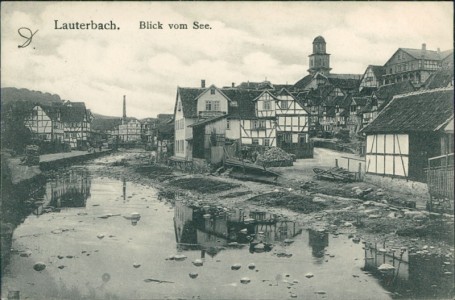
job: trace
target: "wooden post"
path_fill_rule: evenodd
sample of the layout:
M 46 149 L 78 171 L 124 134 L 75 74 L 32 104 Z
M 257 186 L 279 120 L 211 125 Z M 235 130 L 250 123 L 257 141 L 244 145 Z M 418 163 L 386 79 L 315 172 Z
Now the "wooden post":
M 359 181 L 361 181 L 362 180 L 361 175 L 361 163 L 359 163 L 358 170 L 359 177 Z
M 386 253 L 384 251 L 383 255 L 383 264 L 385 264 Z M 385 250 L 385 241 L 384 239 L 383 245 L 383 249 Z
M 350 164 L 350 160 L 348 157 L 347 161 L 348 160 L 347 170 L 349 171 Z
M 338 159 L 335 159 L 335 167 L 339 168 L 338 167 Z

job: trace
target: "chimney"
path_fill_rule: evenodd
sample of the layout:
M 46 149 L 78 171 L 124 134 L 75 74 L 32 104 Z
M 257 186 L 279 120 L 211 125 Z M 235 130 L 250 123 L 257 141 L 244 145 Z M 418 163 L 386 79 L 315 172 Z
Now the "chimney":
M 205 88 L 205 81 L 203 78 L 201 81 L 201 88 Z
M 440 52 L 440 48 L 437 48 L 438 55 L 439 53 L 440 55 L 441 50 Z
M 235 83 L 233 81 L 232 83 L 232 87 L 234 88 L 235 87 Z
M 423 43 L 422 46 L 422 50 L 425 51 L 426 51 L 426 43 Z
M 126 119 L 126 95 L 124 95 L 123 98 L 123 118 Z

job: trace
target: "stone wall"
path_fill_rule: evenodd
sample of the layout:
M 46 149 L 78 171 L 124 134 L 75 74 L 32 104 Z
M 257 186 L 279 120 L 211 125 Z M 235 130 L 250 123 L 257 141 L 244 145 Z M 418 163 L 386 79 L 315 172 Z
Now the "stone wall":
M 365 174 L 364 181 L 377 185 L 384 189 L 412 195 L 420 197 L 429 197 L 428 184 L 414 181 L 412 181 L 400 178 L 395 178 L 384 176 L 375 175 L 369 174 Z

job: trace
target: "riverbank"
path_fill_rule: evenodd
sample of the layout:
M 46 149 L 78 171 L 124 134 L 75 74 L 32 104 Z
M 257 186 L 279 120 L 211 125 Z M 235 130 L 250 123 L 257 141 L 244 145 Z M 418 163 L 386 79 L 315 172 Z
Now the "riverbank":
M 29 214 L 35 209 L 42 204 L 42 199 L 44 195 L 44 186 L 46 182 L 46 171 L 61 168 L 73 164 L 78 163 L 104 155 L 112 153 L 111 149 L 96 152 L 78 151 L 41 155 L 39 165 L 32 166 L 28 166 L 22 163 L 20 158 L 11 157 L 8 153 L 3 152 L 1 161 L 2 169 L 2 184 L 0 204 L 0 211 L 1 221 L 0 225 L 1 259 L 1 269 L 3 270 L 5 265 L 8 264 L 10 253 L 13 232 L 18 225 L 22 223 Z
M 236 180 L 230 177 L 231 170 L 219 169 L 214 173 L 191 174 L 153 163 L 150 151 L 122 151 L 84 164 L 48 172 L 42 212 L 35 211 L 15 230 L 11 263 L 4 273 L 4 291 L 17 291 L 25 298 L 82 298 L 90 296 L 97 299 L 112 297 L 123 299 L 182 298 L 216 299 L 216 295 L 239 299 L 285 299 L 290 292 L 308 299 L 317 292 L 322 292 L 330 298 L 359 299 L 411 298 L 425 289 L 425 295 L 450 295 L 453 285 L 448 274 L 453 272 L 453 258 L 449 236 L 430 236 L 435 232 L 453 232 L 449 219 L 434 221 L 433 216 L 419 210 L 379 201 L 395 195 L 364 183 L 355 186 L 315 180 L 305 176 L 297 177 L 291 183 L 284 175 L 274 184 Z M 366 269 L 371 249 L 376 249 L 375 268 L 384 262 L 395 265 L 398 280 L 392 288 L 379 275 L 371 278 L 373 270 Z M 257 245 L 244 238 L 265 237 L 264 244 L 272 249 L 251 252 L 251 247 Z M 153 280 L 166 281 L 169 285 L 159 284 L 150 289 Z M 251 281 L 247 285 L 237 283 L 246 275 Z M 175 255 L 188 258 L 186 262 L 174 260 Z M 230 267 L 238 263 L 243 266 L 238 272 Z M 256 264 L 258 272 L 245 267 L 252 263 Z M 204 266 L 195 268 L 196 259 L 203 261 Z M 46 268 L 41 271 L 33 270 L 37 263 Z M 350 291 L 342 287 L 356 284 L 356 288 Z M 199 273 L 197 279 L 187 274 Z M 402 264 L 400 253 L 405 250 Z M 388 217 L 393 211 L 395 219 Z M 435 267 L 428 271 L 429 264 Z
M 405 248 L 411 253 L 443 256 L 453 267 L 454 241 L 454 215 L 430 213 L 420 208 L 413 208 L 413 202 L 409 195 L 388 191 L 368 183 L 362 182 L 348 184 L 318 180 L 307 175 L 289 180 L 284 176 L 274 185 L 257 182 L 240 181 L 229 177 L 229 170 L 220 173 L 206 174 L 190 174 L 169 168 L 164 165 L 148 164 L 148 154 L 136 154 L 123 159 L 121 164 L 117 163 L 117 167 L 110 167 L 106 174 L 117 174 L 145 184 L 152 185 L 160 190 L 160 195 L 170 201 L 182 200 L 211 203 L 233 207 L 242 207 L 250 209 L 255 207 L 266 208 L 305 224 L 306 228 L 328 231 L 336 235 L 343 234 L 360 239 L 369 244 L 378 244 L 390 250 Z
M 77 151 L 58 153 L 40 155 L 40 165 L 28 166 L 21 162 L 21 158 L 14 158 L 7 154 L 3 154 L 2 163 L 2 169 L 5 165 L 7 169 L 8 167 L 10 179 L 13 185 L 28 181 L 42 175 L 42 171 L 63 167 L 69 165 L 112 153 L 111 149 L 106 149 L 95 152 L 81 151 Z M 4 179 L 8 181 L 8 178 Z

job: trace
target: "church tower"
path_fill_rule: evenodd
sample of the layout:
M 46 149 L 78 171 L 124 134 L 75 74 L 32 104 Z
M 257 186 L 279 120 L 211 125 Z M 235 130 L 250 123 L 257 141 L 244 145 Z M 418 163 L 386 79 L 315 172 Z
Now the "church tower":
M 330 66 L 330 54 L 326 53 L 326 42 L 322 36 L 317 36 L 313 41 L 313 53 L 309 57 L 309 67 L 308 72 L 312 75 L 318 72 L 324 75 L 328 75 L 331 69 Z

